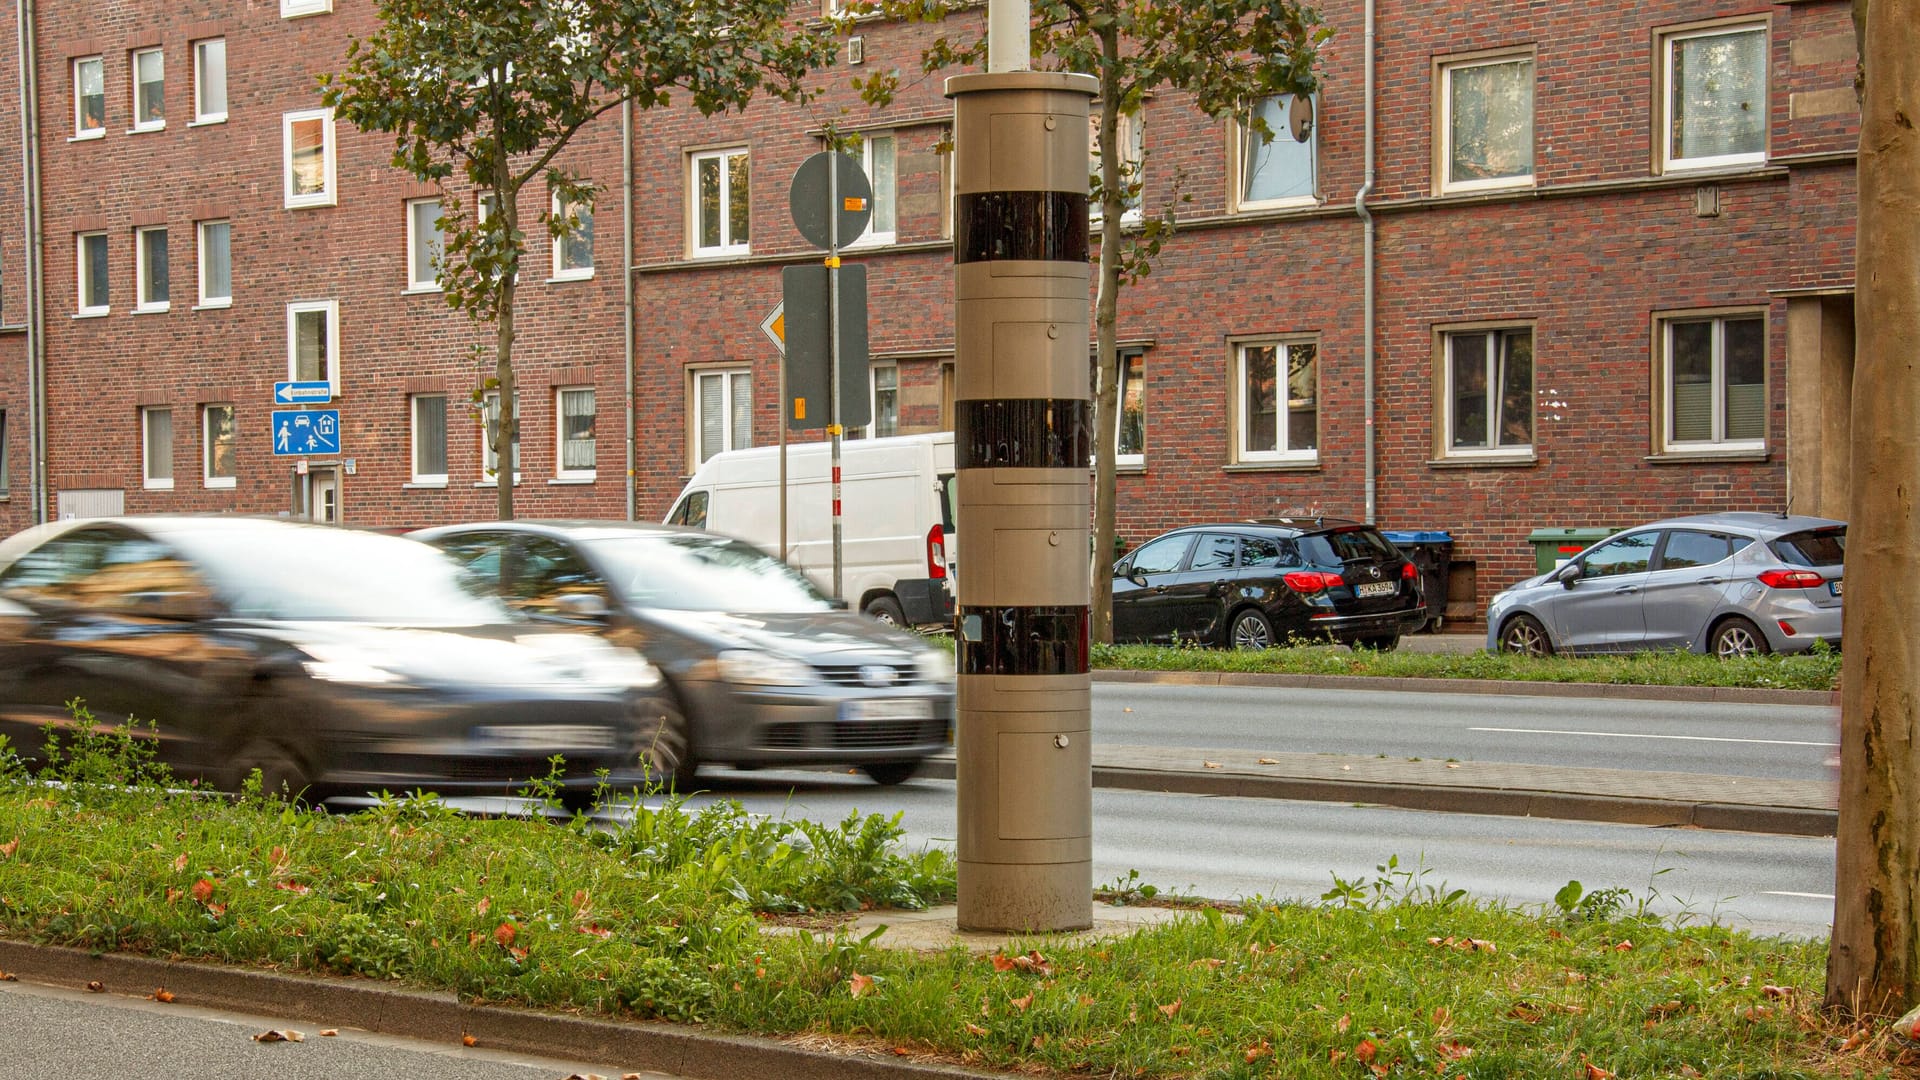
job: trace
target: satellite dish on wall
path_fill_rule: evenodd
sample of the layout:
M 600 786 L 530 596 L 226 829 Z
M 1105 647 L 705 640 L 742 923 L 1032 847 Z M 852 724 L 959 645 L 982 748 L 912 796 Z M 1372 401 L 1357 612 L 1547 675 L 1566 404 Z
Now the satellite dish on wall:
M 1315 111 L 1313 99 L 1309 96 L 1295 95 L 1292 99 L 1288 119 L 1289 129 L 1295 142 L 1306 143 L 1312 136 L 1315 123 Z

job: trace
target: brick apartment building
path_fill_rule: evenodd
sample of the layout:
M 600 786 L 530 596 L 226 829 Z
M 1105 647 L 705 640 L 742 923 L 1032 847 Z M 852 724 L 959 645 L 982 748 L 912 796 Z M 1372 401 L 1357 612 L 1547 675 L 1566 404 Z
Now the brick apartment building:
M 1854 47 L 1847 3 L 1653 0 L 1617 5 L 1377 1 L 1374 17 L 1375 176 L 1366 194 L 1366 21 L 1361 0 L 1328 0 L 1323 79 L 1310 134 L 1250 148 L 1238 124 L 1208 120 L 1177 92 L 1152 97 L 1121 151 L 1142 161 L 1146 212 L 1179 198 L 1180 228 L 1145 279 L 1122 294 L 1119 333 L 1127 354 L 1119 531 L 1134 541 L 1178 523 L 1309 510 L 1453 534 L 1457 617 L 1531 568 L 1527 534 L 1540 526 L 1619 526 L 1670 514 L 1737 508 L 1844 514 L 1852 350 Z M 418 525 L 490 516 L 494 495 L 471 396 L 486 372 L 471 351 L 486 335 L 443 305 L 419 259 L 433 195 L 387 165 L 388 141 L 329 123 L 312 85 L 373 18 L 356 0 L 41 3 L 34 32 L 45 333 L 27 334 L 25 109 L 0 111 L 0 407 L 6 414 L 0 529 L 32 522 L 29 356 L 46 358 L 46 513 L 162 510 L 329 511 L 351 524 Z M 780 267 L 817 258 L 788 219 L 787 181 L 830 125 L 859 132 L 876 191 L 876 224 L 852 254 L 869 266 L 875 433 L 941 430 L 952 422 L 947 102 L 915 63 L 934 28 L 860 20 L 818 100 L 709 119 L 679 108 L 638 113 L 631 135 L 631 218 L 619 122 L 606 120 L 569 151 L 569 166 L 600 185 L 592 242 L 555 253 L 529 209 L 532 265 L 522 273 L 520 512 L 621 517 L 631 404 L 635 514 L 657 519 L 705 455 L 776 439 L 778 357 L 758 325 L 780 300 Z M 334 379 L 342 417 L 341 452 L 304 459 L 272 455 L 271 385 L 292 376 Z M 848 78 L 886 65 L 909 74 L 899 101 L 879 112 L 857 102 Z M 1369 220 L 1374 270 L 1373 349 L 1364 331 Z M 22 101 L 18 64 L 0 67 L 0 94 Z M 13 9 L 0 13 L 0 40 L 16 40 Z

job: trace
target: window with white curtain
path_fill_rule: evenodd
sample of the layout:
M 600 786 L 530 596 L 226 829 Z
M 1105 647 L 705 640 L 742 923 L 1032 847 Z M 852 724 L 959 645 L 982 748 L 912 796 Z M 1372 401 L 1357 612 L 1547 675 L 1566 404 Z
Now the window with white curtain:
M 694 436 L 693 457 L 696 465 L 723 451 L 752 446 L 751 373 L 746 369 L 731 370 L 703 370 L 694 372 Z
M 558 477 L 564 479 L 591 479 L 596 475 L 595 390 L 591 387 L 563 388 L 557 391 Z
M 172 409 L 168 407 L 148 407 L 141 409 L 143 458 L 143 486 L 148 489 L 173 489 L 173 446 Z
M 443 394 L 417 394 L 411 398 L 411 481 L 416 484 L 440 485 L 447 481 L 447 397 Z
M 1663 39 L 1664 84 L 1662 158 L 1669 169 L 1712 168 L 1762 163 L 1766 159 L 1768 115 L 1768 36 L 1766 24 L 1748 24 L 1671 34 Z
M 1440 188 L 1449 193 L 1531 185 L 1534 179 L 1534 62 L 1530 53 L 1447 63 L 1441 66 Z
M 1675 317 L 1662 323 L 1665 447 L 1672 452 L 1764 449 L 1766 433 L 1766 377 L 1767 339 L 1765 318 L 1757 313 L 1699 318 Z

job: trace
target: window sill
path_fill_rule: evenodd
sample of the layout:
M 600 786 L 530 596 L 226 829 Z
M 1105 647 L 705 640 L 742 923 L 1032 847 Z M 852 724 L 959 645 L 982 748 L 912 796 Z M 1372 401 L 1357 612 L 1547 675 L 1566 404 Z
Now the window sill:
M 170 491 L 174 489 L 174 485 L 171 480 L 163 481 L 157 481 L 149 480 L 143 482 L 143 489 L 151 491 Z
M 71 317 L 76 320 L 106 318 L 110 313 L 110 309 L 101 309 L 97 310 L 87 310 L 74 313 Z
M 1750 158 L 1738 160 L 1723 160 L 1697 164 L 1692 164 L 1682 161 L 1668 161 L 1662 164 L 1662 175 L 1684 175 L 1690 177 L 1710 177 L 1717 174 L 1742 174 L 1757 168 L 1766 167 L 1769 163 L 1765 155 L 1756 155 Z
M 551 486 L 572 486 L 591 485 L 597 482 L 597 473 L 587 473 L 589 474 L 565 475 L 557 476 L 545 482 Z
M 749 248 L 739 248 L 737 249 L 696 249 L 687 256 L 690 261 L 707 262 L 715 262 L 748 258 L 752 254 Z
M 227 477 L 225 478 L 210 478 L 205 480 L 203 484 L 204 488 L 210 490 L 232 490 L 237 488 L 237 478 Z
M 1295 471 L 1316 471 L 1321 468 L 1321 462 L 1315 460 L 1242 462 L 1230 463 L 1222 466 L 1222 471 L 1231 473 L 1246 472 Z
M 232 307 L 232 298 L 221 300 L 215 300 L 205 301 L 191 308 L 190 311 L 224 310 Z
M 438 285 L 430 286 L 423 286 L 413 285 L 401 291 L 401 296 L 430 295 L 439 295 L 444 293 L 444 288 Z
M 106 133 L 104 129 L 100 129 L 77 134 L 66 139 L 67 143 L 75 143 L 105 139 Z
M 221 125 L 227 123 L 228 117 L 225 113 L 201 118 L 197 118 L 186 125 L 188 129 Z
M 138 306 L 133 309 L 132 314 L 138 315 L 153 314 L 162 314 L 170 312 L 171 309 L 170 304 L 161 304 L 163 305 Z
M 285 20 L 291 20 L 321 15 L 332 14 L 331 2 L 325 6 L 307 10 L 286 11 L 283 7 L 281 17 Z
M 595 276 L 594 271 L 590 269 L 582 271 L 572 271 L 556 274 L 546 279 L 545 284 L 551 284 L 593 280 Z
M 285 201 L 284 208 L 290 210 L 302 210 L 334 207 L 337 203 L 337 199 L 330 195 L 326 197 Z
M 1497 181 L 1469 182 L 1443 185 L 1435 194 L 1440 197 L 1466 196 L 1487 194 L 1523 192 L 1538 188 L 1537 180 L 1532 174 L 1525 177 L 1503 178 Z
M 163 122 L 156 125 L 142 126 L 137 126 L 128 130 L 126 134 L 130 136 L 139 134 L 161 132 L 166 130 L 166 124 Z
M 1521 455 L 1454 456 L 1432 459 L 1427 462 L 1428 467 L 1439 469 L 1499 468 L 1524 468 L 1537 466 L 1540 462 L 1536 455 L 1529 453 Z
M 1763 448 L 1755 450 L 1738 450 L 1666 451 L 1648 455 L 1642 459 L 1650 464 L 1661 465 L 1746 462 L 1764 462 L 1769 460 L 1770 452 Z
M 1238 203 L 1232 211 L 1236 214 L 1251 214 L 1275 211 L 1313 209 L 1325 205 L 1326 201 L 1322 196 L 1314 195 L 1279 199 L 1250 201 Z
M 449 485 L 445 479 L 435 480 L 418 479 L 402 484 L 403 490 L 445 490 Z M 486 486 L 498 486 L 490 484 Z

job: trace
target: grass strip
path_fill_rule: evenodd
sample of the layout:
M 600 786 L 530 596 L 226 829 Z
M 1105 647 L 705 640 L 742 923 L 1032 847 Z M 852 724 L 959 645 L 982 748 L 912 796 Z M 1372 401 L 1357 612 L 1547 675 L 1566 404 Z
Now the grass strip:
M 1572 883 L 1546 912 L 1474 901 L 1390 860 L 1371 881 L 1337 881 L 1319 904 L 1246 899 L 1229 910 L 1208 907 L 1124 938 L 1083 944 L 1018 938 L 996 956 L 888 950 L 845 933 L 768 935 L 776 913 L 931 904 L 953 896 L 954 863 L 946 851 L 898 852 L 898 821 L 874 816 L 828 825 L 757 818 L 728 803 L 693 811 L 674 800 L 637 810 L 630 823 L 468 818 L 431 799 L 389 799 L 365 813 L 332 817 L 250 793 L 237 800 L 167 791 L 165 774 L 142 762 L 137 739 L 84 734 L 35 780 L 13 763 L 0 768 L 0 934 L 26 941 L 407 982 L 476 1000 L 706 1024 L 719 1031 L 810 1037 L 983 1066 L 1139 1077 L 1803 1077 L 1903 1075 L 1908 1044 L 1884 1026 L 1843 1030 L 1817 1010 L 1826 944 L 1661 921 L 1619 889 L 1588 894 Z

